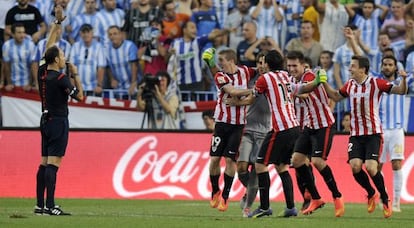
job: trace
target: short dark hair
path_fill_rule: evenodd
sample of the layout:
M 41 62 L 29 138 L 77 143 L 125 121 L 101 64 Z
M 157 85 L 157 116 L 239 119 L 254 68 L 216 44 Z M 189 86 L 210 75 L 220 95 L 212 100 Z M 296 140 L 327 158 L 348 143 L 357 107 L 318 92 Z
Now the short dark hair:
M 369 73 L 370 63 L 368 58 L 363 56 L 358 56 L 354 55 L 353 57 L 352 55 L 352 60 L 356 60 L 358 62 L 359 68 L 365 68 L 365 73 L 367 74 Z
M 83 24 L 80 28 L 80 30 L 78 31 L 83 32 L 88 32 L 93 30 L 93 29 L 92 25 L 88 24 Z
M 46 51 L 44 56 L 46 64 L 53 64 L 55 62 L 55 58 L 59 56 L 59 52 L 60 50 L 57 46 L 53 46 L 49 48 Z
M 296 59 L 297 59 L 301 62 L 299 63 L 303 63 L 305 62 L 305 58 L 302 52 L 294 50 L 293 51 L 289 51 L 286 56 L 286 58 L 291 60 Z
M 312 59 L 308 57 L 304 57 L 304 63 L 307 63 L 310 67 L 312 70 L 313 66 Z
M 373 0 L 364 0 L 362 3 L 362 5 L 367 4 L 365 3 L 372 4 L 375 9 L 376 5 L 374 0 Z
M 323 50 L 320 55 L 324 54 L 328 54 L 330 57 L 331 59 L 333 57 L 334 53 L 331 51 L 327 50 Z
M 157 72 L 155 76 L 158 78 L 161 77 L 166 77 L 167 79 L 167 85 L 169 85 L 171 81 L 171 78 L 168 72 L 164 71 L 160 71 L 158 72 Z
M 274 50 L 270 50 L 266 55 L 265 58 L 265 62 L 268 64 L 269 68 L 270 71 L 281 70 L 283 70 L 284 64 L 284 60 L 282 56 L 279 51 Z
M 114 28 L 117 29 L 119 31 L 121 31 L 121 28 L 119 26 L 115 25 L 110 25 L 112 26 L 108 26 L 110 27 L 106 30 L 109 31 L 109 30 Z
M 24 29 L 24 24 L 20 22 L 19 22 L 12 24 L 11 28 L 11 32 L 14 34 L 16 32 L 16 28 L 19 27 L 23 27 Z
M 397 67 L 397 62 L 398 64 L 397 58 L 396 60 L 395 56 L 390 55 L 386 55 L 382 57 L 381 62 L 381 67 L 383 64 L 384 59 L 392 59 L 396 67 Z
M 388 52 L 392 52 L 394 55 L 394 49 L 390 47 L 388 47 L 384 49 L 383 52 L 383 53 Z
M 174 0 L 165 0 L 163 3 L 161 8 L 163 8 L 161 9 L 165 11 L 166 10 L 166 6 L 169 4 L 174 3 Z
M 195 23 L 193 21 L 189 20 L 186 21 L 182 24 L 181 28 L 183 31 L 186 27 L 187 29 L 187 25 L 190 23 Z
M 260 60 L 260 58 L 265 57 L 267 53 L 267 51 L 260 51 L 256 56 L 255 60 L 257 61 L 255 62 L 259 62 Z

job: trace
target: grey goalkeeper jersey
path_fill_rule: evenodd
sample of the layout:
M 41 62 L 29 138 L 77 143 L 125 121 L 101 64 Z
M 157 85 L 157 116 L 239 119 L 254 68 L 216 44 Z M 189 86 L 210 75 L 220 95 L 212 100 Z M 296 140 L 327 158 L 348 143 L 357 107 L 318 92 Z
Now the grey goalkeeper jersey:
M 271 115 L 268 103 L 266 98 L 264 95 L 260 94 L 261 95 L 257 96 L 255 102 L 251 105 L 249 107 L 247 113 L 247 119 L 246 117 L 247 122 L 245 126 L 245 131 L 250 131 L 266 133 L 271 130 L 272 126 L 271 125 Z M 258 79 L 259 75 L 256 75 L 253 79 L 249 81 L 249 85 L 248 86 L 249 88 L 253 88 L 257 79 Z

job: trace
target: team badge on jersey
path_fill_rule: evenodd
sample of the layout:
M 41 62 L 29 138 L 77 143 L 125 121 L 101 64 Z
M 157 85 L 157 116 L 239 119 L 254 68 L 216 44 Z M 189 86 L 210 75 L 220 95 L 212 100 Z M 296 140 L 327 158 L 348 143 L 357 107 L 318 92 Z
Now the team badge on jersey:
M 219 84 L 224 84 L 226 81 L 224 77 L 225 76 L 221 76 L 217 77 L 217 80 Z

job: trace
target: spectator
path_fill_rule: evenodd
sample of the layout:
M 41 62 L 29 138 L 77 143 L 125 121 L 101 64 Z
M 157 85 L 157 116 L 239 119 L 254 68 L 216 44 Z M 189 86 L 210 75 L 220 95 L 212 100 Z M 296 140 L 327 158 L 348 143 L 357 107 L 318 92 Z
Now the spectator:
M 125 22 L 121 30 L 124 31 L 128 40 L 132 41 L 139 47 L 143 44 L 140 40 L 141 35 L 144 29 L 150 26 L 150 22 L 156 19 L 161 19 L 161 15 L 160 11 L 158 7 L 152 7 L 149 0 L 133 0 L 130 2 L 134 2 L 138 1 L 138 7 L 130 9 L 125 15 Z
M 280 1 L 280 6 L 284 9 L 285 19 L 287 26 L 287 32 L 288 34 L 286 38 L 286 43 L 282 44 L 281 45 L 281 46 L 285 46 L 290 40 L 299 36 L 300 34 L 300 27 L 303 15 L 304 10 L 301 4 L 300 0 L 284 0 Z
M 203 122 L 205 126 L 208 131 L 213 132 L 214 130 L 215 125 L 214 114 L 214 110 L 207 110 L 202 112 L 202 116 Z
M 350 133 L 351 129 L 350 130 L 351 122 L 351 113 L 349 112 L 345 112 L 343 115 L 341 123 L 342 128 L 342 132 L 346 133 Z
M 2 48 L 3 56 L 3 68 L 4 78 L 6 79 L 7 83 L 5 87 L 6 91 L 12 91 L 14 87 L 22 87 L 26 91 L 30 91 L 33 85 L 37 90 L 38 87 L 35 69 L 37 69 L 33 67 L 33 58 L 36 48 L 35 44 L 29 39 L 26 36 L 25 30 L 25 26 L 21 23 L 12 24 L 11 31 L 13 39 L 7 40 L 4 44 Z
M 258 39 L 256 35 L 257 33 L 257 26 L 255 22 L 251 21 L 243 23 L 243 34 L 244 40 L 243 40 L 238 44 L 237 49 L 238 64 L 241 65 L 245 65 L 249 67 L 253 67 L 256 65 L 256 61 L 247 59 L 246 55 L 245 54 L 247 50 L 250 47 L 256 43 L 258 43 L 254 46 L 257 47 L 261 40 Z M 253 55 L 257 54 L 261 51 L 257 48 L 256 48 L 252 51 Z
M 213 0 L 200 0 L 200 4 L 199 9 L 197 12 L 193 12 L 193 13 L 190 19 L 193 23 L 194 22 L 197 28 L 197 36 L 202 36 L 210 34 L 214 29 L 220 29 L 222 28 L 219 22 L 217 17 L 216 12 L 213 7 Z M 202 50 L 212 46 L 212 42 L 208 42 L 204 47 Z
M 320 27 L 321 32 L 320 37 L 320 43 L 323 44 L 324 50 L 328 50 L 333 52 L 347 41 L 342 34 L 342 28 L 348 24 L 349 17 L 346 10 L 344 5 L 341 2 L 343 1 L 333 0 L 329 0 L 323 3 L 317 0 L 313 2 L 316 4 L 315 9 L 319 12 L 321 21 L 322 21 Z
M 374 49 L 377 47 L 378 36 L 381 25 L 385 18 L 388 12 L 388 7 L 381 5 L 376 5 L 374 0 L 367 0 L 362 3 L 362 15 L 355 12 L 354 8 L 358 8 L 360 6 L 357 4 L 347 4 L 346 9 L 350 18 L 355 25 L 361 30 L 361 35 L 364 44 L 368 46 L 369 48 Z M 381 8 L 382 12 L 379 10 Z
M 378 36 L 378 47 L 374 49 L 370 49 L 369 46 L 364 44 L 361 37 L 357 37 L 358 44 L 360 47 L 369 58 L 370 62 L 370 71 L 378 73 L 381 71 L 381 60 L 384 55 L 385 57 L 384 52 L 390 48 L 392 53 L 394 51 L 391 45 L 391 41 L 388 34 L 385 32 L 380 32 Z M 395 53 L 400 53 L 399 52 L 396 48 Z M 394 56 L 397 54 L 393 53 L 391 54 Z
M 69 59 L 71 48 L 71 44 L 66 40 L 62 38 L 62 26 L 58 26 L 55 30 L 56 38 L 55 40 L 51 40 L 50 42 L 56 46 L 64 53 L 65 57 L 65 59 Z M 46 38 L 39 41 L 37 47 L 36 51 L 36 55 L 34 57 L 35 64 L 37 67 L 41 59 L 46 51 L 46 44 L 48 41 Z M 54 26 L 53 24 L 50 26 Z
M 84 13 L 86 8 L 87 0 L 70 0 L 67 7 L 68 11 L 72 13 L 72 15 L 79 15 Z
M 351 40 L 347 38 L 347 42 L 336 50 L 333 58 L 334 66 L 334 75 L 337 88 L 341 88 L 345 82 L 349 79 L 349 73 L 348 69 L 353 53 Z M 358 28 L 354 25 L 349 25 L 344 28 L 343 32 L 345 37 L 347 37 L 346 34 L 356 34 L 355 37 L 359 37 L 359 32 Z
M 177 94 L 174 88 L 177 88 L 171 85 L 172 80 L 169 74 L 161 71 L 156 74 L 155 78 L 156 82 L 154 85 L 150 86 L 149 80 L 144 79 L 143 83 L 138 88 L 137 102 L 137 106 L 138 110 L 145 112 L 146 117 L 148 121 L 148 128 L 153 129 L 178 129 L 178 125 L 176 122 L 177 120 L 179 101 Z M 149 77 L 154 77 L 152 76 L 146 76 Z
M 2 6 L 0 9 L 0 48 L 4 42 L 5 33 L 5 28 L 6 16 L 9 10 L 15 5 L 15 1 L 13 0 L 0 0 L 0 5 Z
M 302 6 L 304 7 L 304 11 L 302 20 L 305 21 L 310 21 L 312 24 L 314 29 L 313 38 L 315 40 L 319 42 L 320 40 L 319 20 L 319 15 L 317 11 L 314 6 L 314 2 L 318 0 L 302 0 Z
M 30 35 L 34 43 L 36 43 L 43 37 L 46 32 L 46 25 L 38 9 L 28 4 L 28 0 L 17 0 L 18 4 L 10 9 L 7 13 L 6 18 L 5 25 L 5 40 L 9 39 L 13 35 L 11 29 L 12 25 L 16 23 L 22 23 L 25 29 L 26 34 Z
M 319 63 L 318 66 L 319 66 L 327 72 L 328 80 L 328 84 L 330 84 L 333 88 L 337 88 L 335 82 L 334 76 L 333 74 L 334 70 L 333 63 L 333 57 L 334 53 L 326 50 L 322 51 L 319 59 Z
M 42 17 L 43 17 L 51 12 L 49 11 L 51 10 L 53 5 L 53 1 L 35 0 L 29 0 L 29 4 L 37 8 L 39 11 Z M 46 24 L 48 23 L 46 22 L 45 22 Z
M 167 65 L 166 59 L 167 55 L 167 51 L 169 48 L 169 44 L 167 38 L 161 34 L 162 28 L 162 23 L 160 20 L 154 19 L 151 23 L 150 27 L 146 28 L 141 35 L 141 45 L 138 51 L 138 58 L 144 61 L 144 70 L 143 68 L 144 75 L 147 74 L 155 75 L 158 71 L 166 71 Z
M 198 11 L 199 3 L 199 1 L 197 0 L 175 0 L 176 6 L 176 12 L 179 13 L 189 15 L 187 16 L 191 17 L 192 13 Z
M 76 42 L 72 47 L 70 55 L 70 62 L 76 66 L 78 70 L 83 88 L 87 95 L 91 95 L 93 94 L 98 95 L 102 93 L 106 63 L 105 54 L 104 56 L 105 51 L 101 43 L 92 38 L 94 33 L 91 24 L 83 24 L 80 28 L 81 41 Z
M 93 35 L 97 38 L 99 38 L 98 30 L 99 28 L 99 23 L 97 17 L 97 13 L 96 9 L 97 7 L 96 0 L 85 0 L 84 3 L 85 8 L 85 12 L 81 14 L 75 14 L 78 16 L 75 16 L 71 22 L 71 25 L 72 31 L 69 37 L 69 42 L 73 44 L 75 42 L 77 42 L 81 40 L 80 31 L 80 29 L 83 24 L 87 24 L 91 25 L 95 34 Z
M 220 25 L 220 29 L 224 27 L 224 23 L 226 22 L 230 12 L 235 8 L 234 3 L 235 3 L 234 0 L 213 0 L 213 8 L 216 13 L 217 18 Z
M 279 47 L 275 40 L 271 37 L 266 37 L 259 39 L 249 47 L 246 51 L 244 55 L 245 57 L 249 62 L 255 60 L 256 56 L 258 55 L 257 51 L 259 51 L 259 53 L 263 51 L 266 52 L 273 50 L 275 50 L 282 54 L 282 52 Z
M 301 34 L 300 38 L 295 38 L 290 41 L 289 42 L 286 46 L 286 51 L 293 51 L 293 50 L 302 52 L 303 53 L 305 57 L 309 57 L 312 61 L 312 65 L 314 66 L 318 65 L 319 58 L 321 53 L 323 49 L 322 45 L 317 41 L 313 39 L 314 30 L 313 25 L 310 21 L 303 21 L 301 27 L 301 29 L 300 34 Z
M 321 54 L 319 60 L 319 66 L 326 71 L 328 79 L 328 84 L 330 84 L 332 88 L 337 88 L 334 75 L 334 68 L 333 57 L 334 53 L 326 50 L 323 50 Z M 329 105 L 331 109 L 332 112 L 335 112 L 335 107 L 336 103 L 331 99 L 329 101 Z
M 107 61 L 109 68 L 108 74 L 111 85 L 111 88 L 115 89 L 128 90 L 128 95 L 132 95 L 134 94 L 137 85 L 138 71 L 138 58 L 137 54 L 138 50 L 135 44 L 131 41 L 125 40 L 121 32 L 120 27 L 114 25 L 109 27 L 108 32 L 108 36 L 110 40 L 110 45 L 106 49 L 106 55 Z M 122 93 L 119 95 L 126 96 L 127 94 Z
M 259 0 L 259 3 L 255 6 L 253 6 L 250 10 L 251 17 L 257 22 L 257 37 L 262 38 L 266 36 L 270 36 L 279 43 L 283 43 L 279 41 L 281 36 L 279 33 L 279 28 L 282 23 L 283 25 L 283 9 L 278 6 L 277 1 L 267 0 Z
M 100 10 L 97 14 L 97 17 L 99 25 L 98 32 L 100 38 L 101 36 L 101 43 L 104 45 L 105 49 L 108 45 L 109 47 L 110 39 L 108 36 L 109 34 L 107 33 L 110 27 L 113 26 L 122 27 L 125 15 L 124 11 L 116 8 L 116 4 L 115 0 L 102 0 L 102 2 L 104 6 L 104 8 Z M 128 23 L 127 21 L 125 24 Z
M 14 0 L 0 0 L 0 5 L 3 7 L 0 7 L 0 49 L 3 45 L 5 36 L 5 25 L 6 15 L 9 10 L 10 9 L 14 6 L 15 2 Z M 0 51 L 0 91 L 4 86 L 4 75 L 2 71 L 2 65 L 1 67 L 2 61 L 2 51 Z M 0 125 L 1 123 L 1 116 L 0 118 Z
M 391 0 L 391 17 L 385 19 L 383 25 L 382 23 L 381 32 L 387 33 L 392 42 L 400 41 L 405 39 L 405 32 L 406 32 L 404 16 L 404 4 L 403 0 Z
M 202 62 L 201 57 L 202 51 L 207 43 L 218 36 L 222 35 L 225 31 L 215 30 L 208 35 L 200 36 L 202 37 L 197 36 L 197 29 L 195 23 L 191 21 L 189 21 L 183 24 L 183 38 L 174 39 L 173 43 L 170 46 L 170 55 L 167 70 L 169 72 L 173 72 L 172 77 L 178 84 L 181 91 L 191 91 L 193 92 L 205 90 L 206 86 L 204 81 L 206 76 L 201 73 L 201 66 Z
M 175 5 L 174 0 L 167 0 L 163 2 L 162 9 L 164 12 L 164 17 L 162 21 L 163 28 L 161 33 L 169 39 L 173 39 L 182 37 L 182 26 L 185 22 L 189 20 L 191 18 L 186 14 L 180 13 L 176 13 L 175 10 Z
M 251 21 L 252 21 L 252 19 L 249 13 L 250 4 L 250 0 L 237 0 L 237 5 L 236 3 L 237 8 L 228 16 L 226 21 L 224 23 L 224 28 L 230 31 L 229 40 L 229 48 L 236 50 L 240 42 L 244 39 L 243 34 L 243 28 L 245 23 Z
M 69 2 L 69 0 L 53 0 L 52 4 L 47 4 L 44 6 L 49 7 L 44 16 L 45 24 L 50 25 L 57 20 L 56 19 L 55 13 L 56 15 L 55 9 L 58 5 L 62 7 L 64 11 L 66 17 L 64 21 L 60 22 L 62 23 L 62 33 L 61 37 L 65 39 L 66 40 L 68 40 L 69 36 L 72 31 L 71 24 L 72 19 L 74 15 L 71 11 L 69 11 L 67 7 Z
M 390 47 L 383 49 L 383 56 L 392 56 L 396 58 L 397 58 L 396 52 L 397 53 L 396 49 Z M 404 66 L 401 62 L 397 60 L 397 66 L 398 70 L 404 70 Z

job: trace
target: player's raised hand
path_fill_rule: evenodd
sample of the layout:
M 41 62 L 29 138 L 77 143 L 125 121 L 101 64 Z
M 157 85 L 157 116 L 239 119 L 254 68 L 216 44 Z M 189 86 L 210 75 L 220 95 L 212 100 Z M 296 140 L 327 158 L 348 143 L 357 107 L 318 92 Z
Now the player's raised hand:
M 202 58 L 207 64 L 210 68 L 212 68 L 216 66 L 215 59 L 215 55 L 216 49 L 214 48 L 209 48 L 205 50 L 202 54 Z
M 319 85 L 321 83 L 326 83 L 327 81 L 327 74 L 325 70 L 323 69 L 319 69 L 316 73 L 315 84 Z

